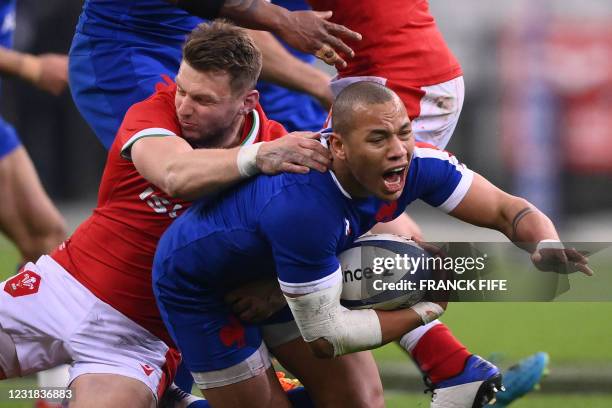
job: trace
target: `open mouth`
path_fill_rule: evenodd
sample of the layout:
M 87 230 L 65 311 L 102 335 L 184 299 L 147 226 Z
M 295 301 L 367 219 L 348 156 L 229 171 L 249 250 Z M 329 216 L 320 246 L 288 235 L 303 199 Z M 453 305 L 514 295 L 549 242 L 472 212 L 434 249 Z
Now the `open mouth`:
M 406 175 L 407 165 L 395 167 L 383 173 L 383 179 L 386 189 L 391 193 L 395 193 L 402 190 L 404 183 Z

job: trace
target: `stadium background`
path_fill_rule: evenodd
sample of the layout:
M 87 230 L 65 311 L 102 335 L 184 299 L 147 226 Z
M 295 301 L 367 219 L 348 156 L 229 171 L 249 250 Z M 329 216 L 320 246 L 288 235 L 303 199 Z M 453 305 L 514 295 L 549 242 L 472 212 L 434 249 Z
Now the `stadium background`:
M 473 168 L 507 190 L 527 197 L 554 218 L 566 240 L 612 242 L 612 25 L 612 4 L 607 0 L 499 0 L 492 2 L 477 0 L 432 0 L 429 4 L 448 43 L 462 64 L 466 85 L 466 98 L 461 119 L 448 148 Z M 551 355 L 551 375 L 543 382 L 541 391 L 514 405 L 519 407 L 612 407 L 612 302 L 586 302 L 582 303 L 550 303 L 452 304 L 444 319 L 471 350 L 498 361 L 502 366 L 541 349 Z M 58 100 L 17 81 L 7 80 L 2 90 L 2 113 L 16 126 L 45 186 L 73 229 L 92 209 L 106 154 L 72 104 L 68 92 Z M 19 0 L 18 5 L 16 48 L 30 52 L 67 52 L 82 2 L 73 0 Z M 392 344 L 376 352 L 390 406 L 427 406 L 427 396 L 416 393 L 422 386 L 413 367 L 399 349 Z M 434 241 L 497 241 L 503 238 L 499 234 L 470 227 L 418 205 L 409 212 L 421 223 L 427 239 Z M 0 278 L 12 275 L 18 261 L 16 251 L 6 240 L 0 237 Z M 597 273 L 609 274 L 612 261 L 599 259 Z M 0 383 L 0 389 L 33 382 L 27 380 Z M 2 399 L 0 407 L 22 406 Z

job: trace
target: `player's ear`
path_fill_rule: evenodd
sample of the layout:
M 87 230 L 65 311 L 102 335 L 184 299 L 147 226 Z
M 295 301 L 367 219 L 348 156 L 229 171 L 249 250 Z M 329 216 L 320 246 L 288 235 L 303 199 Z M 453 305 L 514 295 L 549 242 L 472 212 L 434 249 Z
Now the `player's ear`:
M 258 91 L 253 89 L 247 92 L 244 98 L 243 105 L 242 109 L 244 115 L 254 110 L 259 100 L 259 93 Z
M 332 152 L 334 156 L 341 160 L 345 160 L 346 158 L 345 145 L 344 141 L 342 137 L 339 133 L 331 133 L 328 138 L 329 147 Z

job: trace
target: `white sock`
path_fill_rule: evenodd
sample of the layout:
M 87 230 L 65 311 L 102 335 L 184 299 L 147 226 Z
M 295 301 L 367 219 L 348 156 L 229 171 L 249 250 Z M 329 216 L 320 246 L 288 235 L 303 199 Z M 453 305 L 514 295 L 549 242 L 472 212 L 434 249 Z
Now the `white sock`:
M 437 319 L 427 324 L 422 326 L 421 326 L 403 335 L 400 340 L 400 344 L 407 352 L 411 353 L 419 341 L 430 329 L 436 325 L 442 323 Z

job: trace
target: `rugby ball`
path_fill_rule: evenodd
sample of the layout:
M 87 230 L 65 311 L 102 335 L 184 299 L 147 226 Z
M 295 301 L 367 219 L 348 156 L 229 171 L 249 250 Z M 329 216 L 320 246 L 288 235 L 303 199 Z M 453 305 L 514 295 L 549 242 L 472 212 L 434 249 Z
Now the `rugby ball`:
M 391 234 L 374 234 L 364 236 L 355 241 L 352 247 L 339 254 L 343 280 L 343 287 L 341 297 L 341 304 L 350 309 L 363 309 L 367 308 L 383 310 L 391 310 L 409 307 L 420 301 L 425 295 L 425 290 L 419 290 L 419 281 L 427 279 L 432 275 L 426 267 L 427 252 L 413 241 Z

